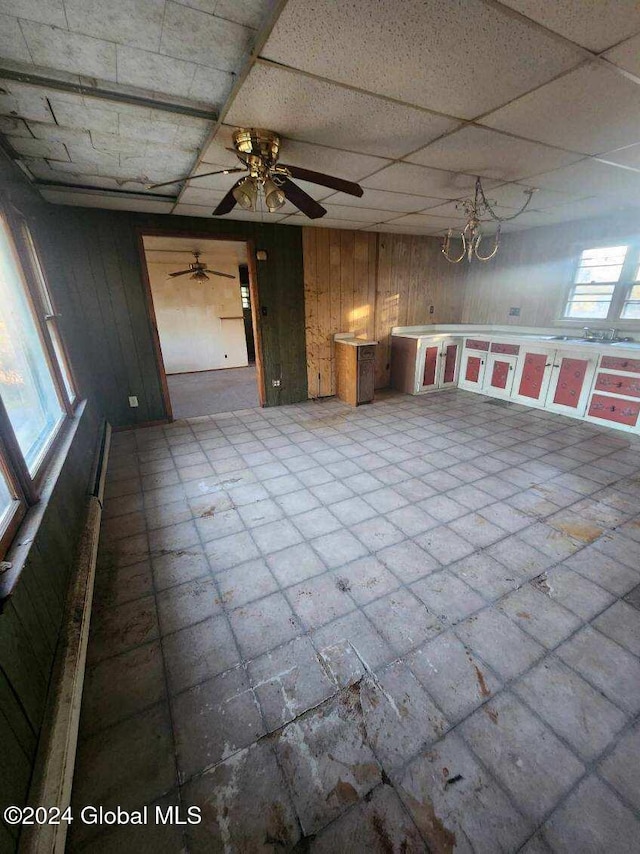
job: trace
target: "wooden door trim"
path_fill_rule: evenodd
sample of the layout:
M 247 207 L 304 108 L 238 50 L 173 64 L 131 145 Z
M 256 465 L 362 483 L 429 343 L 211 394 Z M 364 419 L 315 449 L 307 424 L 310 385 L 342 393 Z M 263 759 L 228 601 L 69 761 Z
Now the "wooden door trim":
M 258 321 L 259 303 L 259 295 L 255 251 L 255 242 L 253 237 L 235 234 L 213 233 L 207 231 L 153 228 L 141 226 L 136 228 L 138 249 L 142 271 L 142 276 L 148 315 L 152 330 L 152 337 L 157 368 L 160 380 L 162 396 L 168 420 L 174 421 L 167 379 L 167 375 L 162 352 L 143 239 L 146 235 L 159 237 L 242 242 L 246 244 L 252 321 L 256 358 L 256 377 L 259 405 L 264 408 L 266 392 L 264 381 L 263 354 L 261 329 Z

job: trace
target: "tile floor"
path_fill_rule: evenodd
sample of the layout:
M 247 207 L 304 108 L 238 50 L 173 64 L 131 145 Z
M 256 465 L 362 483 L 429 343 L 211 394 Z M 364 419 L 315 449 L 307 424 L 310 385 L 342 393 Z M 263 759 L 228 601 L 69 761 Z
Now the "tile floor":
M 383 393 L 374 405 L 354 410 L 334 401 L 205 417 L 113 436 L 74 788 L 74 805 L 201 807 L 200 825 L 109 829 L 72 825 L 69 851 L 310 852 L 637 852 L 640 831 L 640 441 L 625 434 L 519 406 L 495 407 L 478 395 L 452 391 L 420 397 Z
M 245 367 L 167 375 L 167 380 L 174 418 L 179 419 L 227 412 L 259 406 L 255 364 Z

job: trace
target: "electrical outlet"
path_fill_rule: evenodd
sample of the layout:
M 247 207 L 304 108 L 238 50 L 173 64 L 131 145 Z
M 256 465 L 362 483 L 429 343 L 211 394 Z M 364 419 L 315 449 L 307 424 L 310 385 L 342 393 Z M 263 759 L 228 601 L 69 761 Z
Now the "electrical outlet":
M 433 306 L 435 305 L 430 305 L 429 308 L 429 314 L 434 314 L 435 307 Z
M 279 379 L 273 379 L 272 382 L 272 387 L 278 388 L 281 387 L 281 380 Z
M 509 312 L 509 316 L 516 316 L 516 317 L 520 316 L 521 311 L 520 307 L 510 307 Z
M 136 396 L 129 396 L 128 401 L 129 399 L 129 405 L 131 408 L 135 408 L 139 406 L 138 397 Z

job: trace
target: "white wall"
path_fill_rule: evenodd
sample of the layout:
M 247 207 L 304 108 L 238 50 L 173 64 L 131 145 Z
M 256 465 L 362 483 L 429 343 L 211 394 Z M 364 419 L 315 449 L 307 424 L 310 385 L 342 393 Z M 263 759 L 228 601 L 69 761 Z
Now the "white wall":
M 154 253 L 147 260 L 152 294 L 165 368 L 167 374 L 244 366 L 248 364 L 238 273 L 237 255 L 217 250 L 203 252 L 203 260 L 214 269 L 233 274 L 236 280 L 212 276 L 205 282 L 193 280 L 188 275 L 172 279 L 167 278 L 169 273 L 178 269 L 186 269 L 193 258 L 184 253 L 171 254 L 160 262 L 153 260 Z

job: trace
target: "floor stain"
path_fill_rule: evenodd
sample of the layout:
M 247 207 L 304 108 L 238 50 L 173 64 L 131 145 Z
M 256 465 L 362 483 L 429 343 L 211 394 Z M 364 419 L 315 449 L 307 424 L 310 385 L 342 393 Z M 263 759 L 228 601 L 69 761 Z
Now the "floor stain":
M 351 590 L 351 586 L 348 580 L 344 578 L 340 577 L 336 579 L 336 585 L 341 592 L 348 592 Z
M 569 536 L 582 542 L 589 543 L 594 541 L 603 534 L 604 529 L 588 523 L 589 522 L 571 521 L 555 523 L 558 529 Z
M 338 783 L 333 787 L 326 797 L 327 802 L 333 799 L 340 804 L 348 805 L 357 802 L 359 798 L 358 792 L 352 784 L 339 778 Z
M 442 821 L 436 814 L 433 806 L 429 800 L 421 802 L 407 794 L 406 798 L 409 802 L 414 820 L 426 838 L 432 854 L 453 854 L 456 843 L 456 835 L 445 826 Z
M 518 611 L 520 612 L 516 612 L 516 616 L 521 617 L 519 618 L 530 620 L 531 616 L 528 612 L 524 611 Z
M 380 843 L 380 850 L 386 854 L 394 854 L 394 845 L 389 835 L 383 819 L 377 812 L 374 812 L 372 819 L 372 825 Z
M 483 697 L 487 697 L 491 696 L 491 692 L 488 687 L 486 683 L 484 675 L 477 665 L 474 662 L 474 667 L 479 687 L 480 695 Z
M 483 708 L 484 713 L 489 717 L 492 722 L 496 725 L 498 724 L 498 712 L 485 706 Z

